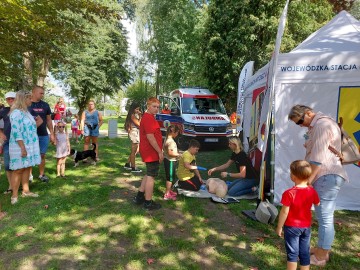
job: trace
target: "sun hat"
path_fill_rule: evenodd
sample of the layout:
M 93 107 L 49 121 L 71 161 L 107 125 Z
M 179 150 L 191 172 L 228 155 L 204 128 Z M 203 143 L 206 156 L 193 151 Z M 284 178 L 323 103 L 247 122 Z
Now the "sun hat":
M 16 98 L 16 93 L 14 92 L 7 92 L 5 95 L 5 99 L 8 98 Z

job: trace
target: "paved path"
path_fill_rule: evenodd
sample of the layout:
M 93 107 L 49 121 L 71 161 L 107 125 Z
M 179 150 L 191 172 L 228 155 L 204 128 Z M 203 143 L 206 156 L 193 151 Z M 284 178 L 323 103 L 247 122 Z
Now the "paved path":
M 123 137 L 127 137 L 128 135 L 128 133 L 123 129 L 118 129 L 117 132 L 117 136 L 118 138 Z M 100 130 L 99 133 L 99 137 L 104 138 L 104 137 L 108 137 L 108 130 Z M 70 130 L 69 136 L 71 139 L 72 135 Z

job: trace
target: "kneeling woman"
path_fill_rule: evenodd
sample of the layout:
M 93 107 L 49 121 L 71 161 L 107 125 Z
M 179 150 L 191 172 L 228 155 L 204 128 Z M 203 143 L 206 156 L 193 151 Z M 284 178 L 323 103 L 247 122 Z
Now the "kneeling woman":
M 250 193 L 255 192 L 259 183 L 259 179 L 258 174 L 252 165 L 251 161 L 243 150 L 241 142 L 239 138 L 234 136 L 229 139 L 229 147 L 232 151 L 231 157 L 226 163 L 219 166 L 213 168 L 208 171 L 208 175 L 211 176 L 213 172 L 217 171 L 221 171 L 221 178 L 225 178 L 228 177 L 236 180 L 233 181 L 228 188 L 228 196 L 239 196 Z M 224 172 L 232 163 L 235 163 L 236 172 L 234 173 Z

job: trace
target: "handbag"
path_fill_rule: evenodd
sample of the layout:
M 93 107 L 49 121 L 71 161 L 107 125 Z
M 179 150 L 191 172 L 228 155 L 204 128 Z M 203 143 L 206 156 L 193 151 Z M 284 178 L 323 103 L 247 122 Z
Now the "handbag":
M 340 122 L 339 121 L 338 125 L 341 131 L 341 152 L 337 151 L 334 147 L 330 146 L 328 148 L 329 150 L 339 157 L 343 165 L 346 165 L 356 163 L 360 161 L 360 154 L 359 149 L 351 138 L 348 134 L 343 128 L 343 121 L 342 117 L 339 118 Z

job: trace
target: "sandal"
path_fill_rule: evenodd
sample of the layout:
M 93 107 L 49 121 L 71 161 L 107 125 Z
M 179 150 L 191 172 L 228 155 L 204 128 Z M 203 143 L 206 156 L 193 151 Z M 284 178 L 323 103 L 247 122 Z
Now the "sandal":
M 322 267 L 326 265 L 326 260 L 318 260 L 315 255 L 316 254 L 314 254 L 310 256 L 310 263 L 311 265 L 320 266 Z
M 6 192 L 5 190 L 3 194 L 8 194 L 12 193 L 12 189 L 7 189 Z
M 18 201 L 18 197 L 11 197 L 11 204 L 13 205 L 17 203 Z
M 23 192 L 22 195 L 22 197 L 39 197 L 39 195 L 35 193 L 30 192 L 28 193 Z
M 317 248 L 315 247 L 314 247 L 310 249 L 310 255 L 312 255 L 316 253 Z M 328 252 L 325 257 L 325 259 L 328 263 L 330 260 L 330 255 Z

